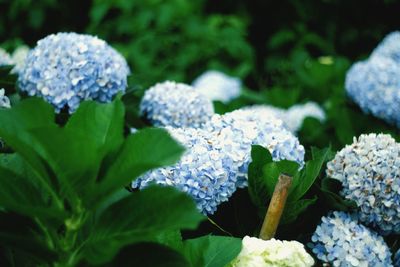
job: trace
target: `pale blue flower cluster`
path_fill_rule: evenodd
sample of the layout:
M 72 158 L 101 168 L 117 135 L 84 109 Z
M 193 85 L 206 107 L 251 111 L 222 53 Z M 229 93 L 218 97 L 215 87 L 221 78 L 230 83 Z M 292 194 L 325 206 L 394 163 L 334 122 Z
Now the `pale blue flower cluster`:
M 204 96 L 199 93 L 192 87 L 188 85 L 171 81 L 162 82 L 157 84 L 146 91 L 140 105 L 140 109 L 141 115 L 151 122 L 155 126 L 189 127 L 198 128 L 205 124 L 211 117 L 214 113 L 212 102 Z
M 95 100 L 101 102 L 109 102 L 119 92 L 124 92 L 127 86 L 127 77 L 129 73 L 129 68 L 124 58 L 104 41 L 93 36 L 74 33 L 56 33 L 48 36 L 38 42 L 36 47 L 31 50 L 26 58 L 25 65 L 20 72 L 18 81 L 20 89 L 29 95 L 42 97 L 54 106 L 57 112 L 63 109 L 67 109 L 71 113 L 77 109 L 81 101 L 86 100 Z
M 387 35 L 372 53 L 372 56 L 381 56 L 390 58 L 397 62 L 399 65 L 400 63 L 400 31 L 396 31 Z
M 392 266 L 391 253 L 383 238 L 363 225 L 359 223 L 354 215 L 350 215 L 344 212 L 335 212 L 326 217 L 322 217 L 321 224 L 317 226 L 316 230 L 311 238 L 313 243 L 310 246 L 314 254 L 323 262 L 330 263 L 335 267 L 364 266 L 374 266 L 387 267 Z
M 355 63 L 347 73 L 346 78 L 345 87 L 348 94 L 351 99 L 360 106 L 365 113 L 374 115 L 376 117 L 384 120 L 389 123 L 394 124 L 398 127 L 400 127 L 400 46 L 400 32 L 396 32 L 387 36 L 380 45 L 376 48 L 371 56 L 368 60 Z
M 222 115 L 215 115 L 205 127 L 208 132 L 217 132 L 221 141 L 217 143 L 223 144 L 223 149 L 231 159 L 238 171 L 238 176 L 237 187 L 243 187 L 247 185 L 247 174 L 248 166 L 251 161 L 251 145 L 261 145 L 269 150 L 274 160 L 277 161 L 285 159 L 297 162 L 301 168 L 304 163 L 304 158 L 305 150 L 294 135 L 283 127 L 283 122 L 272 115 L 258 113 L 251 110 L 238 110 Z
M 381 234 L 400 233 L 400 144 L 395 141 L 390 135 L 384 134 L 370 134 L 366 135 L 362 135 L 357 139 L 355 138 L 352 144 L 347 146 L 337 153 L 334 159 L 327 164 L 327 169 L 326 173 L 330 177 L 341 181 L 343 187 L 341 195 L 350 200 L 355 201 L 359 209 L 358 214 L 360 220 L 365 223 L 377 229 Z
M 206 214 L 211 214 L 215 212 L 219 204 L 227 200 L 235 191 L 236 175 L 236 171 L 230 157 L 225 153 L 218 149 L 215 133 L 208 132 L 201 129 L 187 128 L 176 128 L 168 127 L 166 128 L 173 137 L 184 146 L 187 150 L 178 163 L 172 166 L 156 169 L 148 172 L 136 180 L 132 184 L 132 188 L 143 188 L 153 183 L 164 185 L 172 186 L 190 195 L 195 201 L 199 210 Z
M 240 79 L 235 77 L 231 77 L 221 72 L 214 70 L 209 70 L 204 73 L 194 80 L 192 84 L 195 89 L 199 92 L 204 95 L 208 98 L 213 101 L 219 101 L 227 103 L 236 98 L 240 96 L 242 83 Z

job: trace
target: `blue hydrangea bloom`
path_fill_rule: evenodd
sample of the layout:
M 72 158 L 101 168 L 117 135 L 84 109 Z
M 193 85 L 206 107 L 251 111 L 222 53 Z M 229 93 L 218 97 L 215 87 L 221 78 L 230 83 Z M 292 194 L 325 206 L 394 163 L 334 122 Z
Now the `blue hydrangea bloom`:
M 388 122 L 388 123 L 395 124 L 400 128 L 400 93 L 400 64 L 389 58 L 385 57 L 375 56 L 366 61 L 355 63 L 347 73 L 346 78 L 345 87 L 349 96 L 354 102 L 358 104 L 363 111 L 368 114 L 371 114 Z
M 27 57 L 18 79 L 19 87 L 30 96 L 37 96 L 42 97 L 54 106 L 57 112 L 65 108 L 71 113 L 77 109 L 81 101 L 86 100 L 95 100 L 101 102 L 109 102 L 119 92 L 124 92 L 127 85 L 127 77 L 129 73 L 129 68 L 124 58 L 104 41 L 93 36 L 83 34 L 71 33 L 56 33 L 48 36 L 38 42 L 35 48 L 30 51 Z
M 215 132 L 221 140 L 218 144 L 223 144 L 222 150 L 231 158 L 238 171 L 237 187 L 243 187 L 247 185 L 247 174 L 248 166 L 251 161 L 251 145 L 257 144 L 266 147 L 270 152 L 274 160 L 277 161 L 285 159 L 298 162 L 301 168 L 304 163 L 304 158 L 305 150 L 294 135 L 283 127 L 283 122 L 271 114 L 256 113 L 251 110 L 238 110 L 222 115 L 214 115 L 212 119 L 208 122 L 204 128 L 210 132 Z
M 379 45 L 375 49 L 372 54 L 372 56 L 376 56 L 387 57 L 393 59 L 396 63 L 400 64 L 400 31 L 396 31 L 387 35 Z
M 222 102 L 227 103 L 236 98 L 240 96 L 242 83 L 239 78 L 231 77 L 221 72 L 215 70 L 207 71 L 194 80 L 192 84 L 195 89 L 199 92 L 204 95 L 208 98 L 213 101 L 217 100 Z
M 335 267 L 364 266 L 376 266 L 387 267 L 392 266 L 391 253 L 383 238 L 363 225 L 358 223 L 356 216 L 350 215 L 344 212 L 335 212 L 326 217 L 322 217 L 321 224 L 317 226 L 316 230 L 311 238 L 313 243 L 310 246 L 314 254 L 323 262 L 330 263 Z
M 217 148 L 215 134 L 200 129 L 188 128 L 176 128 L 168 127 L 166 128 L 173 137 L 184 146 L 187 150 L 178 163 L 172 166 L 160 168 L 150 171 L 135 180 L 132 184 L 132 188 L 142 188 L 154 183 L 164 185 L 173 186 L 182 191 L 190 195 L 195 201 L 199 210 L 206 214 L 211 214 L 215 212 L 219 204 L 225 201 L 235 192 L 236 175 L 236 171 L 229 156 L 225 153 Z
M 0 66 L 13 65 L 13 62 L 11 57 L 5 50 L 0 48 Z
M 359 209 L 358 216 L 361 221 L 377 229 L 381 234 L 400 233 L 400 144 L 395 141 L 390 135 L 384 134 L 369 134 L 367 135 L 362 135 L 357 139 L 355 138 L 352 144 L 347 146 L 337 153 L 334 159 L 327 164 L 327 169 L 326 173 L 330 177 L 341 181 L 343 188 L 340 194 L 347 199 L 355 201 Z
M 168 81 L 157 84 L 146 91 L 140 105 L 140 113 L 155 126 L 188 127 L 198 128 L 205 124 L 211 117 L 214 113 L 212 102 L 204 96 L 199 93 L 190 86 L 185 84 Z

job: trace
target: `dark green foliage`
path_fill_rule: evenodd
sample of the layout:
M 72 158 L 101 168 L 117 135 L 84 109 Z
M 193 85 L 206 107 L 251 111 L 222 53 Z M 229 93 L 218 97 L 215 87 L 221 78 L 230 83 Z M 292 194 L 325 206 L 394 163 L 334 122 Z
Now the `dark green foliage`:
M 312 147 L 312 159 L 306 162 L 304 167 L 300 170 L 298 163 L 285 160 L 274 162 L 268 150 L 258 145 L 252 147 L 252 161 L 249 166 L 249 195 L 253 202 L 258 208 L 260 217 L 263 218 L 265 215 L 266 209 L 274 191 L 275 186 L 278 180 L 279 175 L 283 173 L 292 177 L 292 184 L 290 188 L 288 197 L 281 223 L 286 224 L 294 222 L 297 217 L 306 210 L 308 206 L 316 203 L 317 199 L 317 195 L 311 195 L 306 198 L 303 198 L 319 176 L 325 162 L 331 158 L 332 154 L 330 148 L 320 150 Z
M 31 98 L 17 104 L 11 109 L 0 109 L 0 134 L 4 140 L 15 152 L 11 154 L 0 154 L 0 173 L 1 193 L 0 199 L 1 215 L 0 244 L 16 255 L 25 254 L 29 259 L 71 266 L 83 261 L 92 264 L 102 264 L 111 260 L 124 245 L 147 241 L 156 241 L 167 232 L 183 229 L 194 229 L 203 218 L 198 212 L 192 200 L 187 196 L 171 188 L 151 187 L 140 192 L 129 193 L 122 188 L 145 171 L 157 167 L 172 164 L 178 160 L 184 150 L 163 129 L 147 129 L 127 137 L 123 136 L 124 107 L 118 98 L 110 104 L 84 102 L 63 128 L 56 124 L 53 108 L 42 100 Z

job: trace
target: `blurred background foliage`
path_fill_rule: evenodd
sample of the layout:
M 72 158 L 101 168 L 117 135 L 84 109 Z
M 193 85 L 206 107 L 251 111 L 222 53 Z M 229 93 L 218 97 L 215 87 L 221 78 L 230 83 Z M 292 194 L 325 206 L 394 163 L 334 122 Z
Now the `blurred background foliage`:
M 328 117 L 327 122 L 323 124 L 310 119 L 305 122 L 299 135 L 305 147 L 312 145 L 325 146 L 330 142 L 335 150 L 352 141 L 352 137 L 364 132 L 388 132 L 397 138 L 397 130 L 393 127 L 364 114 L 346 98 L 343 87 L 346 71 L 354 61 L 365 58 L 387 33 L 400 29 L 398 17 L 400 1 L 392 0 L 379 1 L 312 0 L 297 1 L 233 0 L 221 0 L 217 2 L 209 0 L 154 0 L 138 1 L 115 0 L 67 1 L 45 0 L 0 0 L 0 45 L 10 51 L 22 43 L 34 46 L 36 41 L 51 33 L 62 31 L 84 32 L 97 35 L 106 40 L 124 54 L 131 67 L 133 84 L 145 89 L 154 84 L 168 79 L 189 83 L 206 69 L 217 69 L 244 80 L 245 90 L 242 97 L 227 105 L 217 103 L 217 111 L 222 113 L 251 103 L 265 103 L 286 108 L 296 103 L 313 100 L 325 107 Z

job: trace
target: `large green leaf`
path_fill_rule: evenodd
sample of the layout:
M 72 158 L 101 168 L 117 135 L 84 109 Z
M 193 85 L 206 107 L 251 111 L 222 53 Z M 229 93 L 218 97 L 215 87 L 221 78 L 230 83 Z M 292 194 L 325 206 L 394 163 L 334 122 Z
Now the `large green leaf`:
M 87 228 L 89 232 L 82 254 L 90 263 L 101 263 L 111 259 L 123 245 L 146 241 L 153 241 L 163 233 L 170 231 L 181 229 L 194 229 L 204 217 L 198 212 L 192 199 L 185 194 L 180 192 L 173 188 L 163 187 L 150 187 L 141 191 L 135 192 L 131 196 L 123 198 L 110 206 L 101 214 L 93 225 L 88 225 Z
M 303 197 L 313 184 L 318 176 L 324 163 L 329 159 L 332 152 L 329 147 L 321 150 L 314 148 L 312 150 L 312 155 L 313 159 L 306 162 L 304 168 L 301 172 L 300 176 L 295 177 L 295 180 L 291 191 L 289 196 L 288 201 L 294 201 L 298 200 Z
M 46 103 L 42 100 L 37 98 L 29 98 L 29 99 L 22 101 L 10 109 L 0 109 L 0 136 L 4 141 L 24 158 L 28 164 L 32 167 L 32 171 L 36 173 L 38 178 L 44 187 L 48 188 L 48 190 L 53 190 L 57 185 L 53 183 L 48 174 L 46 164 L 38 155 L 32 146 L 34 142 L 32 135 L 27 131 L 40 127 L 47 127 L 55 125 L 54 121 L 55 119 L 53 107 Z
M 266 164 L 272 161 L 272 157 L 267 149 L 261 146 L 257 145 L 253 145 L 251 151 L 252 161 L 249 165 L 248 170 L 248 188 L 249 194 L 253 203 L 257 206 L 262 206 L 266 205 L 265 198 L 267 195 L 267 188 L 265 184 L 264 177 L 263 169 Z
M 224 267 L 232 261 L 240 253 L 242 240 L 238 238 L 221 236 L 213 236 L 204 236 L 199 238 L 186 240 L 184 243 L 184 252 L 186 256 L 190 262 L 192 267 Z
M 141 130 L 133 135 L 129 135 L 111 166 L 107 171 L 104 178 L 99 184 L 98 195 L 107 195 L 131 182 L 140 175 L 151 169 L 174 164 L 180 157 L 184 151 L 184 148 L 179 144 L 163 129 L 151 128 Z
M 88 191 L 89 187 L 95 180 L 100 164 L 99 148 L 95 143 L 94 139 L 76 129 L 62 128 L 56 126 L 51 127 L 43 127 L 30 130 L 29 131 L 33 138 L 33 146 L 38 154 L 45 160 L 46 160 L 59 181 L 62 185 L 61 190 L 61 194 L 67 196 L 71 202 L 79 201 L 77 197 L 82 197 L 82 193 Z
M 18 213 L 33 217 L 42 218 L 50 218 L 62 221 L 66 215 L 62 205 L 54 202 L 46 188 L 42 188 L 35 176 L 36 175 L 20 156 L 16 154 L 0 154 L 0 206 L 10 211 L 18 212 Z
M 72 115 L 65 128 L 72 130 L 80 131 L 91 138 L 94 143 L 101 149 L 97 152 L 103 157 L 107 153 L 115 151 L 123 142 L 123 131 L 124 109 L 122 101 L 117 98 L 111 103 L 103 104 L 92 101 L 88 101 L 81 103 L 77 111 Z
M 291 161 L 286 160 L 282 160 L 282 161 L 267 163 L 269 164 L 265 165 L 263 170 L 264 174 L 263 178 L 265 182 L 266 188 L 267 186 L 268 198 L 272 197 L 276 184 L 280 175 L 284 174 L 288 175 L 292 177 L 296 177 L 298 173 L 299 166 L 298 163 Z

